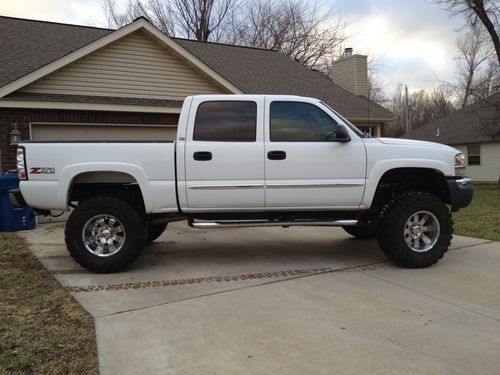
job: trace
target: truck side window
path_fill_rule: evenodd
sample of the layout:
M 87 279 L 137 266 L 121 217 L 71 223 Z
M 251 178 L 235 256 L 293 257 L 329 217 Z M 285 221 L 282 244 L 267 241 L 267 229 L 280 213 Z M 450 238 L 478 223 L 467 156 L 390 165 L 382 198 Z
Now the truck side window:
M 257 104 L 252 101 L 208 101 L 199 105 L 195 120 L 193 140 L 198 141 L 246 142 L 256 141 L 256 120 Z
M 296 102 L 275 101 L 270 104 L 270 139 L 274 142 L 326 142 L 335 140 L 337 124 L 335 120 L 318 107 L 310 103 Z

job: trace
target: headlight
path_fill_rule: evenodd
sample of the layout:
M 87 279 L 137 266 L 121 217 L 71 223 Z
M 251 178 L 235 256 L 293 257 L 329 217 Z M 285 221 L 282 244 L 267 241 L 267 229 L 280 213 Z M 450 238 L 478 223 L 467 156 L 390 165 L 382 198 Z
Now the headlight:
M 455 173 L 456 175 L 463 174 L 463 173 L 465 169 L 465 157 L 463 153 L 460 153 L 455 156 L 454 166 L 455 168 Z

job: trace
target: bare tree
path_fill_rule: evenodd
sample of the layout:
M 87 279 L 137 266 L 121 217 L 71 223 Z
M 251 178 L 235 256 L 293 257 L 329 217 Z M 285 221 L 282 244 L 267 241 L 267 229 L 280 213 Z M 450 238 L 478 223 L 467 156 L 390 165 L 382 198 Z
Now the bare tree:
M 379 104 L 384 105 L 388 100 L 385 93 L 385 88 L 384 84 L 377 74 L 369 69 L 368 74 L 368 99 L 378 103 Z
M 236 0 L 133 0 L 129 0 L 123 11 L 118 11 L 115 0 L 103 0 L 103 8 L 109 28 L 119 28 L 131 22 L 135 19 L 141 16 L 145 16 L 158 28 L 170 36 L 177 36 L 204 41 L 208 41 L 212 32 L 221 26 L 229 12 L 232 10 Z
M 123 11 L 118 11 L 115 0 L 103 0 L 102 7 L 107 23 L 107 27 L 114 29 L 122 27 L 128 24 L 137 18 L 143 16 L 147 17 L 148 13 L 145 4 L 139 0 L 128 0 Z
M 149 19 L 153 24 L 168 35 L 206 41 L 213 41 L 239 45 L 277 50 L 309 68 L 320 70 L 327 73 L 333 57 L 346 38 L 344 34 L 345 21 L 341 14 L 335 9 L 324 10 L 316 4 L 312 4 L 306 0 L 129 0 L 123 12 L 118 11 L 114 0 L 104 0 L 103 6 L 109 27 L 120 27 L 143 15 Z
M 484 26 L 490 37 L 496 53 L 498 63 L 500 66 L 500 39 L 498 33 L 500 13 L 500 4 L 498 0 L 433 0 L 434 3 L 438 5 L 443 9 L 448 10 L 452 16 L 462 16 L 466 21 L 468 25 L 472 27 L 476 26 L 480 23 Z
M 494 67 L 489 66 L 489 72 L 483 73 L 489 65 L 488 61 L 494 54 L 490 44 L 482 29 L 475 25 L 464 37 L 457 40 L 456 44 L 459 54 L 456 60 L 456 70 L 454 82 L 450 84 L 455 92 L 461 109 L 483 96 L 478 92 L 482 89 L 484 91 L 485 86 L 491 86 L 488 80 L 492 80 L 495 76 Z M 487 96 L 491 93 L 487 93 Z
M 182 29 L 182 34 L 189 38 L 193 38 L 200 41 L 208 41 L 210 34 L 220 26 L 234 5 L 234 0 L 172 0 L 173 6 L 177 11 L 173 13 L 178 25 Z
M 404 84 L 399 84 L 393 94 L 391 110 L 393 111 L 395 120 L 390 130 L 392 135 L 397 136 L 409 131 L 420 127 L 444 117 L 456 110 L 453 101 L 453 95 L 445 85 L 432 90 L 422 90 L 410 93 L 406 99 Z
M 492 94 L 500 91 L 500 68 L 496 62 L 496 60 L 491 57 L 488 61 L 487 65 L 477 76 L 476 81 L 475 88 L 472 94 L 474 97 L 474 101 L 486 98 Z
M 158 28 L 166 34 L 170 36 L 176 36 L 176 26 L 175 18 L 173 15 L 175 10 L 174 10 L 171 2 L 162 0 L 149 0 L 147 4 L 148 4 L 147 11 L 150 21 Z
M 379 76 L 377 73 L 380 62 L 380 60 L 369 59 L 368 64 L 368 99 L 369 99 L 381 105 L 386 106 L 390 106 L 389 99 L 386 94 L 385 89 L 386 84 Z
M 343 17 L 334 7 L 323 12 L 318 5 L 302 0 L 247 0 L 233 19 L 232 32 L 229 38 L 229 42 L 242 45 L 277 50 L 305 66 L 327 72 L 327 65 L 338 48 L 346 39 L 344 34 L 345 22 Z

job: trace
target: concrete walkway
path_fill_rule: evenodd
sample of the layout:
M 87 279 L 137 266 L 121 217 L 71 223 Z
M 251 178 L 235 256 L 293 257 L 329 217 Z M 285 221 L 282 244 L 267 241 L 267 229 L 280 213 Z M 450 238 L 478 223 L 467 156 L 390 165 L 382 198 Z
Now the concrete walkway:
M 67 254 L 63 239 L 63 224 L 51 223 L 40 225 L 36 231 L 19 232 L 28 241 L 33 252 L 54 275 L 95 318 L 101 374 L 362 374 L 500 374 L 500 243 L 455 235 L 451 250 L 440 263 L 428 269 L 412 270 L 394 267 L 380 252 L 375 242 L 352 239 L 339 228 L 256 228 L 203 231 L 191 229 L 181 222 L 170 225 L 166 233 L 147 248 L 137 262 L 126 272 L 109 275 L 94 275 L 80 268 Z

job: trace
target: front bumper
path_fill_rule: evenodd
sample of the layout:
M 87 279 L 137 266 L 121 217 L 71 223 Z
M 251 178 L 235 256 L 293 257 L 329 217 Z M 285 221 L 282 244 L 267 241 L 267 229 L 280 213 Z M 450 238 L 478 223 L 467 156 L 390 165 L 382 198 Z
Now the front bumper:
M 452 211 L 456 211 L 461 208 L 468 206 L 472 200 L 473 196 L 473 187 L 472 180 L 468 177 L 456 176 L 447 178 L 448 185 L 449 189 L 451 208 Z

